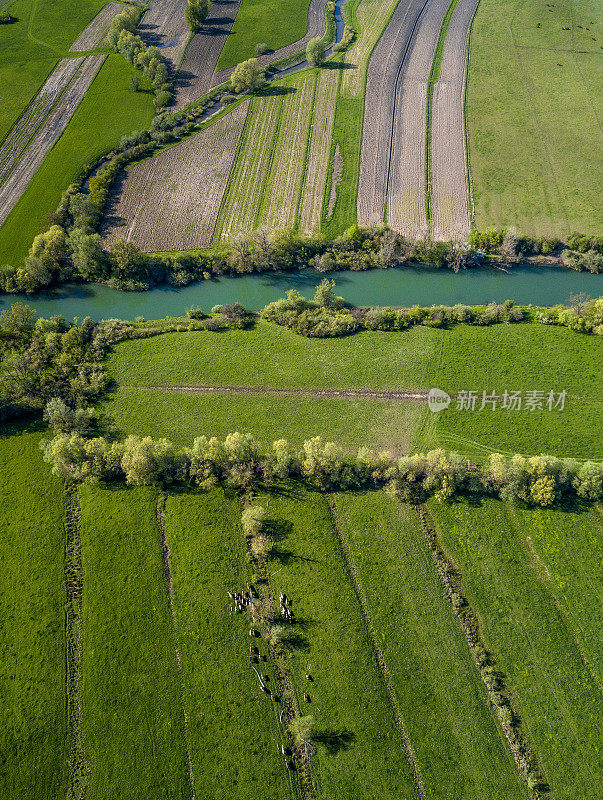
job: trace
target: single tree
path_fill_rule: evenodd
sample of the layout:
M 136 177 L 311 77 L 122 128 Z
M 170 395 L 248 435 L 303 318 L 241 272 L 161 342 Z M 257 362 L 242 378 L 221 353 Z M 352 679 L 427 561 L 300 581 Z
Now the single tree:
M 325 55 L 325 45 L 323 41 L 320 37 L 314 37 L 308 43 L 306 49 L 306 55 L 308 62 L 312 65 L 319 65 L 323 63 Z
M 201 29 L 203 23 L 207 17 L 210 5 L 210 0 L 189 0 L 185 12 L 185 20 L 188 26 L 193 33 L 198 33 Z
M 265 68 L 259 64 L 257 58 L 253 58 L 246 61 L 239 63 L 235 68 L 230 78 L 231 86 L 236 93 L 257 89 L 264 85 L 265 81 Z

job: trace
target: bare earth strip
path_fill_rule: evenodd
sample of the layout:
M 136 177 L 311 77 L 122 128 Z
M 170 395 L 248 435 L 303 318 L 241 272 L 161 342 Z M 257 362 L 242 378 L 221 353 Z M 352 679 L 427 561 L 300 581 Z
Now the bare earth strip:
M 149 9 L 144 15 L 138 28 L 138 32 L 146 43 L 161 48 L 161 53 L 173 73 L 177 71 L 191 33 L 184 18 L 187 0 L 151 0 Z
M 283 95 L 273 95 L 268 97 L 254 98 L 251 104 L 244 133 L 245 139 L 232 175 L 222 216 L 221 235 L 223 239 L 233 238 L 240 234 L 247 234 L 253 230 L 263 200 L 263 189 L 266 183 L 272 155 L 275 136 L 283 103 Z
M 312 114 L 312 101 L 316 79 L 316 73 L 309 73 L 297 80 L 293 85 L 295 92 L 286 95 L 283 106 L 281 126 L 273 160 L 268 191 L 268 202 L 264 214 L 264 221 L 271 230 L 294 228 L 304 171 L 304 159 L 309 131 L 309 125 Z
M 373 52 L 368 66 L 367 77 L 357 207 L 359 224 L 378 224 L 383 221 L 386 193 L 386 187 L 392 135 L 392 127 L 398 75 L 405 58 L 418 18 L 426 4 L 426 0 L 412 0 L 408 3 L 400 2 L 393 14 L 389 23 Z M 359 88 L 350 86 L 348 77 L 345 73 L 342 82 L 342 93 Z
M 293 55 L 304 50 L 307 44 L 310 39 L 318 36 L 323 37 L 326 31 L 326 19 L 325 14 L 326 4 L 326 0 L 311 0 L 308 11 L 308 30 L 304 37 L 289 45 L 284 46 L 270 53 L 260 56 L 258 60 L 261 64 L 265 66 L 277 60 Z M 228 68 L 215 73 L 212 80 L 211 85 L 216 86 L 225 81 L 228 80 L 234 68 Z
M 399 401 L 411 401 L 427 402 L 429 393 L 419 390 L 405 389 L 386 391 L 363 389 L 354 390 L 306 389 L 291 388 L 287 389 L 264 387 L 238 386 L 212 386 L 190 385 L 156 386 L 143 386 L 143 388 L 161 391 L 174 392 L 186 392 L 202 394 L 218 393 L 285 396 L 306 397 L 328 399 L 364 399 L 368 400 L 381 399 Z M 125 386 L 121 388 L 141 388 Z
M 401 73 L 396 101 L 393 144 L 388 187 L 388 209 L 387 220 L 390 227 L 403 234 L 415 238 L 420 238 L 428 233 L 425 190 L 426 174 L 425 144 L 426 134 L 427 85 L 443 19 L 451 0 L 430 0 L 420 18 L 406 62 Z
M 468 37 L 472 18 L 480 0 L 460 0 L 451 18 L 444 47 L 439 80 L 433 89 L 431 131 L 431 189 L 433 238 L 437 240 L 467 240 L 470 230 L 469 201 L 468 197 L 464 124 L 464 96 Z
M 320 229 L 325 187 L 329 162 L 328 156 L 331 144 L 331 138 L 339 79 L 338 70 L 323 70 L 319 74 L 314 110 L 314 115 L 303 196 L 301 200 L 300 227 L 303 232 L 311 233 Z
M 94 79 L 105 59 L 105 55 L 96 55 L 85 58 L 83 64 L 44 122 L 24 151 L 5 182 L 0 187 L 0 225 L 5 221 L 8 215 L 23 193 L 35 173 L 64 130 L 84 95 Z
M 108 30 L 111 20 L 126 7 L 116 2 L 111 2 L 104 6 L 85 29 L 78 37 L 69 49 L 72 52 L 86 51 L 92 49 L 101 41 Z
M 130 168 L 117 191 L 103 227 L 105 244 L 122 237 L 132 241 L 144 251 L 184 250 L 208 245 L 212 240 L 218 215 L 246 117 L 250 101 L 246 101 L 203 131 L 145 161 L 135 164 Z
M 203 30 L 192 38 L 188 45 L 174 85 L 176 97 L 176 110 L 180 109 L 209 91 L 211 87 L 216 65 L 225 42 L 230 32 L 239 8 L 240 0 L 224 0 L 213 3 L 203 26 Z

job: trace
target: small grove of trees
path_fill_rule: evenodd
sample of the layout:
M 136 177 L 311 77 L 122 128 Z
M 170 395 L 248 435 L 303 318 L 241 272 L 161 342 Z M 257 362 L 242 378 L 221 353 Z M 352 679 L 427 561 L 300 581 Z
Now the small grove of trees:
M 192 33 L 197 33 L 201 31 L 203 23 L 207 17 L 210 6 L 210 0 L 188 0 L 186 9 L 185 10 L 185 20 Z
M 230 78 L 230 83 L 233 90 L 237 94 L 258 89 L 265 84 L 265 68 L 259 64 L 257 58 L 252 58 L 238 64 L 235 68 Z
M 324 62 L 326 49 L 325 43 L 321 37 L 315 37 L 310 39 L 306 47 L 306 57 L 308 62 L 312 65 L 319 65 Z
M 295 450 L 284 440 L 277 441 L 266 453 L 250 434 L 231 433 L 222 442 L 216 438 L 198 437 L 190 448 L 178 450 L 168 441 L 130 436 L 122 442 L 110 442 L 102 437 L 87 438 L 76 431 L 65 431 L 42 444 L 45 460 L 51 463 L 55 474 L 80 480 L 124 480 L 131 485 L 166 485 L 181 482 L 207 488 L 218 484 L 246 491 L 259 482 L 266 483 L 287 478 L 301 478 L 320 490 L 353 489 L 384 486 L 404 501 L 421 502 L 432 495 L 443 501 L 462 495 L 489 495 L 510 501 L 546 507 L 577 497 L 596 502 L 603 498 L 603 463 L 581 462 L 544 455 L 535 457 L 490 455 L 485 465 L 476 468 L 458 454 L 437 450 L 396 459 L 391 453 L 360 448 L 355 457 L 347 457 L 338 445 L 315 437 L 306 441 L 301 450 Z M 249 512 L 243 523 L 247 533 L 257 539 L 264 517 L 258 512 Z

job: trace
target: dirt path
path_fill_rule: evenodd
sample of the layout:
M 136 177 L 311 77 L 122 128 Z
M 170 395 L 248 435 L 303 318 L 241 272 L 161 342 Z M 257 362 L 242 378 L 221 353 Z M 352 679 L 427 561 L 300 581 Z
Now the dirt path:
M 464 103 L 467 51 L 470 26 L 480 0 L 460 0 L 450 21 L 444 46 L 439 79 L 433 89 L 431 128 L 431 184 L 432 234 L 434 239 L 465 241 L 470 233 L 470 221 L 467 172 L 466 165 Z
M 413 781 L 416 787 L 419 798 L 424 799 L 425 795 L 418 768 L 418 763 L 404 724 L 392 683 L 390 674 L 381 649 L 374 634 L 374 630 L 364 592 L 358 577 L 347 540 L 337 520 L 335 503 L 329 496 L 328 500 L 332 521 L 338 537 L 361 610 L 366 630 L 375 651 L 379 668 L 388 697 L 391 705 L 395 723 L 399 731 L 402 745 L 411 767 Z
M 323 399 L 349 399 L 372 400 L 379 399 L 399 401 L 410 401 L 427 402 L 428 396 L 427 391 L 415 390 L 322 389 L 281 388 L 224 385 L 220 386 L 198 385 L 145 385 L 143 386 L 125 386 L 122 388 L 142 388 L 170 392 L 185 392 L 203 394 L 219 393 L 236 394 L 268 395 L 290 397 L 303 397 Z
M 169 605 L 172 628 L 175 642 L 175 656 L 177 664 L 183 719 L 183 726 L 187 757 L 187 764 L 191 795 L 191 800 L 195 800 L 194 783 L 194 778 L 190 750 L 190 743 L 188 727 L 188 718 L 185 706 L 180 652 L 177 645 L 176 620 L 173 599 L 172 577 L 170 561 L 170 553 L 165 530 L 165 505 L 167 497 L 166 493 L 162 492 L 157 499 L 156 514 L 157 526 L 162 554 L 164 573 Z

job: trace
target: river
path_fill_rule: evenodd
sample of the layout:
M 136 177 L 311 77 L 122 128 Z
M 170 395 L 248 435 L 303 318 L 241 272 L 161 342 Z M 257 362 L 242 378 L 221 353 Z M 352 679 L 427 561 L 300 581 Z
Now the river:
M 516 267 L 507 273 L 489 267 L 462 271 L 456 274 L 448 270 L 419 265 L 360 272 L 341 271 L 328 273 L 328 277 L 336 281 L 335 291 L 354 305 L 398 306 L 446 304 L 479 304 L 510 299 L 521 305 L 551 305 L 568 302 L 571 294 L 584 292 L 593 297 L 600 296 L 603 285 L 601 276 L 578 272 L 558 267 L 530 266 Z M 30 296 L 22 295 L 0 295 L 0 310 L 18 300 L 27 303 L 42 316 L 62 315 L 67 319 L 89 316 L 96 320 L 112 318 L 132 320 L 139 316 L 149 319 L 183 315 L 187 308 L 198 307 L 208 312 L 214 305 L 238 301 L 251 310 L 259 310 L 268 303 L 283 296 L 288 289 L 295 288 L 307 297 L 312 297 L 315 287 L 325 276 L 309 269 L 296 272 L 255 274 L 240 276 L 228 276 L 200 282 L 181 289 L 160 287 L 147 292 L 125 293 L 95 284 L 64 286 L 51 293 Z

